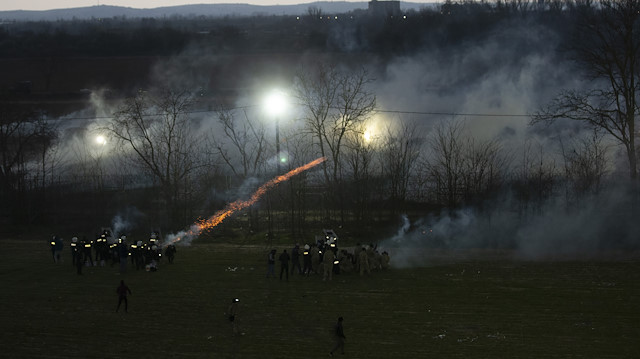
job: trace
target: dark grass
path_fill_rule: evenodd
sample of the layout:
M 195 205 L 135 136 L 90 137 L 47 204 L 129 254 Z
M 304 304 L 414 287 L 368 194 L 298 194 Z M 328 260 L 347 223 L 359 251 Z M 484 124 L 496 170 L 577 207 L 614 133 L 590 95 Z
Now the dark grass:
M 195 244 L 190 247 L 179 247 L 175 263 L 171 265 L 164 263 L 156 273 L 130 270 L 122 276 L 116 267 L 84 268 L 82 277 L 75 273 L 67 247 L 63 264 L 53 264 L 46 241 L 1 240 L 2 249 L 1 266 L 0 358 L 326 358 L 332 346 L 331 328 L 338 316 L 344 316 L 347 358 L 637 358 L 640 351 L 640 261 L 627 259 L 618 261 L 609 260 L 525 262 L 509 260 L 507 256 L 462 255 L 458 252 L 440 254 L 440 260 L 421 268 L 393 269 L 363 277 L 344 273 L 325 283 L 319 277 L 301 278 L 294 274 L 288 283 L 266 278 L 266 247 L 224 244 Z M 245 336 L 234 336 L 224 313 L 233 297 L 240 298 L 239 324 Z M 128 313 L 115 313 L 118 298 L 114 290 L 123 278 L 132 290 Z

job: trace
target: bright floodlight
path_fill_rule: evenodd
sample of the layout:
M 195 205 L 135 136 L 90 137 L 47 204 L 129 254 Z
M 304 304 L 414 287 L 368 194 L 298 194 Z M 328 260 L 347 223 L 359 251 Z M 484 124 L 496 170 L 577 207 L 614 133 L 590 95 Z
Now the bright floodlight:
M 366 142 L 370 142 L 373 139 L 372 134 L 370 131 L 365 131 L 363 135 L 363 137 Z
M 101 135 L 97 135 L 95 139 L 96 143 L 100 145 L 105 145 L 106 143 L 107 142 L 105 137 Z
M 287 107 L 287 98 L 285 93 L 281 91 L 277 90 L 272 90 L 267 96 L 264 103 L 266 110 L 270 115 L 274 116 L 278 116 L 284 113 Z

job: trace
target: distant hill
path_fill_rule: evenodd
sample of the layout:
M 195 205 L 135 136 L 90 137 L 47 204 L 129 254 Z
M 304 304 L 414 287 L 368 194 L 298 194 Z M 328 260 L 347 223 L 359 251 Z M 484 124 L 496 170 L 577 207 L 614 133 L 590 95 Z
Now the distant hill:
M 80 19 L 123 17 L 132 18 L 155 18 L 170 17 L 175 15 L 186 16 L 212 16 L 216 17 L 231 16 L 280 15 L 301 15 L 306 14 L 309 7 L 317 7 L 327 14 L 338 13 L 344 13 L 359 9 L 368 9 L 368 2 L 324 1 L 315 2 L 292 5 L 281 5 L 265 6 L 245 4 L 200 4 L 144 9 L 103 5 L 87 7 L 60 9 L 41 11 L 26 11 L 22 10 L 10 11 L 0 11 L 0 22 L 15 21 L 48 21 Z M 401 10 L 418 9 L 429 5 L 424 3 L 417 3 L 401 2 Z

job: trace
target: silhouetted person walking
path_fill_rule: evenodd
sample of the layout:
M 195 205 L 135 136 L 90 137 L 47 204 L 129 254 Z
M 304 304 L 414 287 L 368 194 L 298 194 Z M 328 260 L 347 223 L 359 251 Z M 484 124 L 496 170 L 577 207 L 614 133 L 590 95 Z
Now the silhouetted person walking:
M 127 294 L 132 294 L 131 291 L 128 286 L 126 286 L 123 280 L 121 280 L 120 285 L 117 289 L 116 291 L 119 297 L 118 305 L 116 311 L 117 313 L 119 309 L 122 302 L 124 301 L 125 307 L 125 312 L 128 312 L 128 307 Z
M 83 251 L 77 251 L 75 259 L 75 263 L 74 263 L 76 267 L 78 276 L 79 275 L 82 275 L 82 268 L 84 265 L 84 258 Z
M 302 275 L 302 270 L 301 268 L 299 259 L 300 255 L 300 249 L 299 244 L 296 244 L 294 248 L 292 249 L 291 254 L 291 260 L 292 264 L 291 271 L 291 275 L 292 273 L 293 275 L 297 267 L 297 272 Z
M 227 311 L 227 315 L 232 327 L 233 333 L 235 335 L 243 335 L 245 334 L 240 332 L 237 324 L 237 320 L 238 308 L 239 300 L 239 298 L 232 299 L 230 306 L 229 306 Z
M 332 350 L 330 351 L 330 355 L 333 356 L 334 352 L 335 352 L 339 349 L 341 350 L 341 354 L 344 354 L 344 343 L 346 339 L 344 332 L 342 323 L 343 321 L 343 317 L 339 317 L 337 322 L 334 326 L 334 333 L 335 343 L 336 343 Z
M 286 279 L 288 282 L 289 270 L 289 263 L 290 257 L 286 250 L 284 250 L 282 254 L 278 257 L 281 263 L 281 269 L 279 278 L 282 280 L 283 273 L 286 274 Z
M 275 279 L 275 259 L 276 251 L 277 250 L 273 249 L 269 252 L 268 257 L 268 265 L 267 278 L 269 278 L 269 276 L 273 276 Z

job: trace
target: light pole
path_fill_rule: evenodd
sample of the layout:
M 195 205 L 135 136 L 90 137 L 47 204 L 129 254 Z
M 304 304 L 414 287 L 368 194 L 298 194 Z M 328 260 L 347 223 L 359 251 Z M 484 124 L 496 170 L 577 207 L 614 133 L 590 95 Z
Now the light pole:
M 283 114 L 286 109 L 287 105 L 287 101 L 286 94 L 280 90 L 274 89 L 266 96 L 265 101 L 265 107 L 267 111 L 275 120 L 275 128 L 276 132 L 275 136 L 276 144 L 276 152 L 277 174 L 280 174 L 280 169 L 281 155 L 280 150 L 279 127 L 279 117 Z

